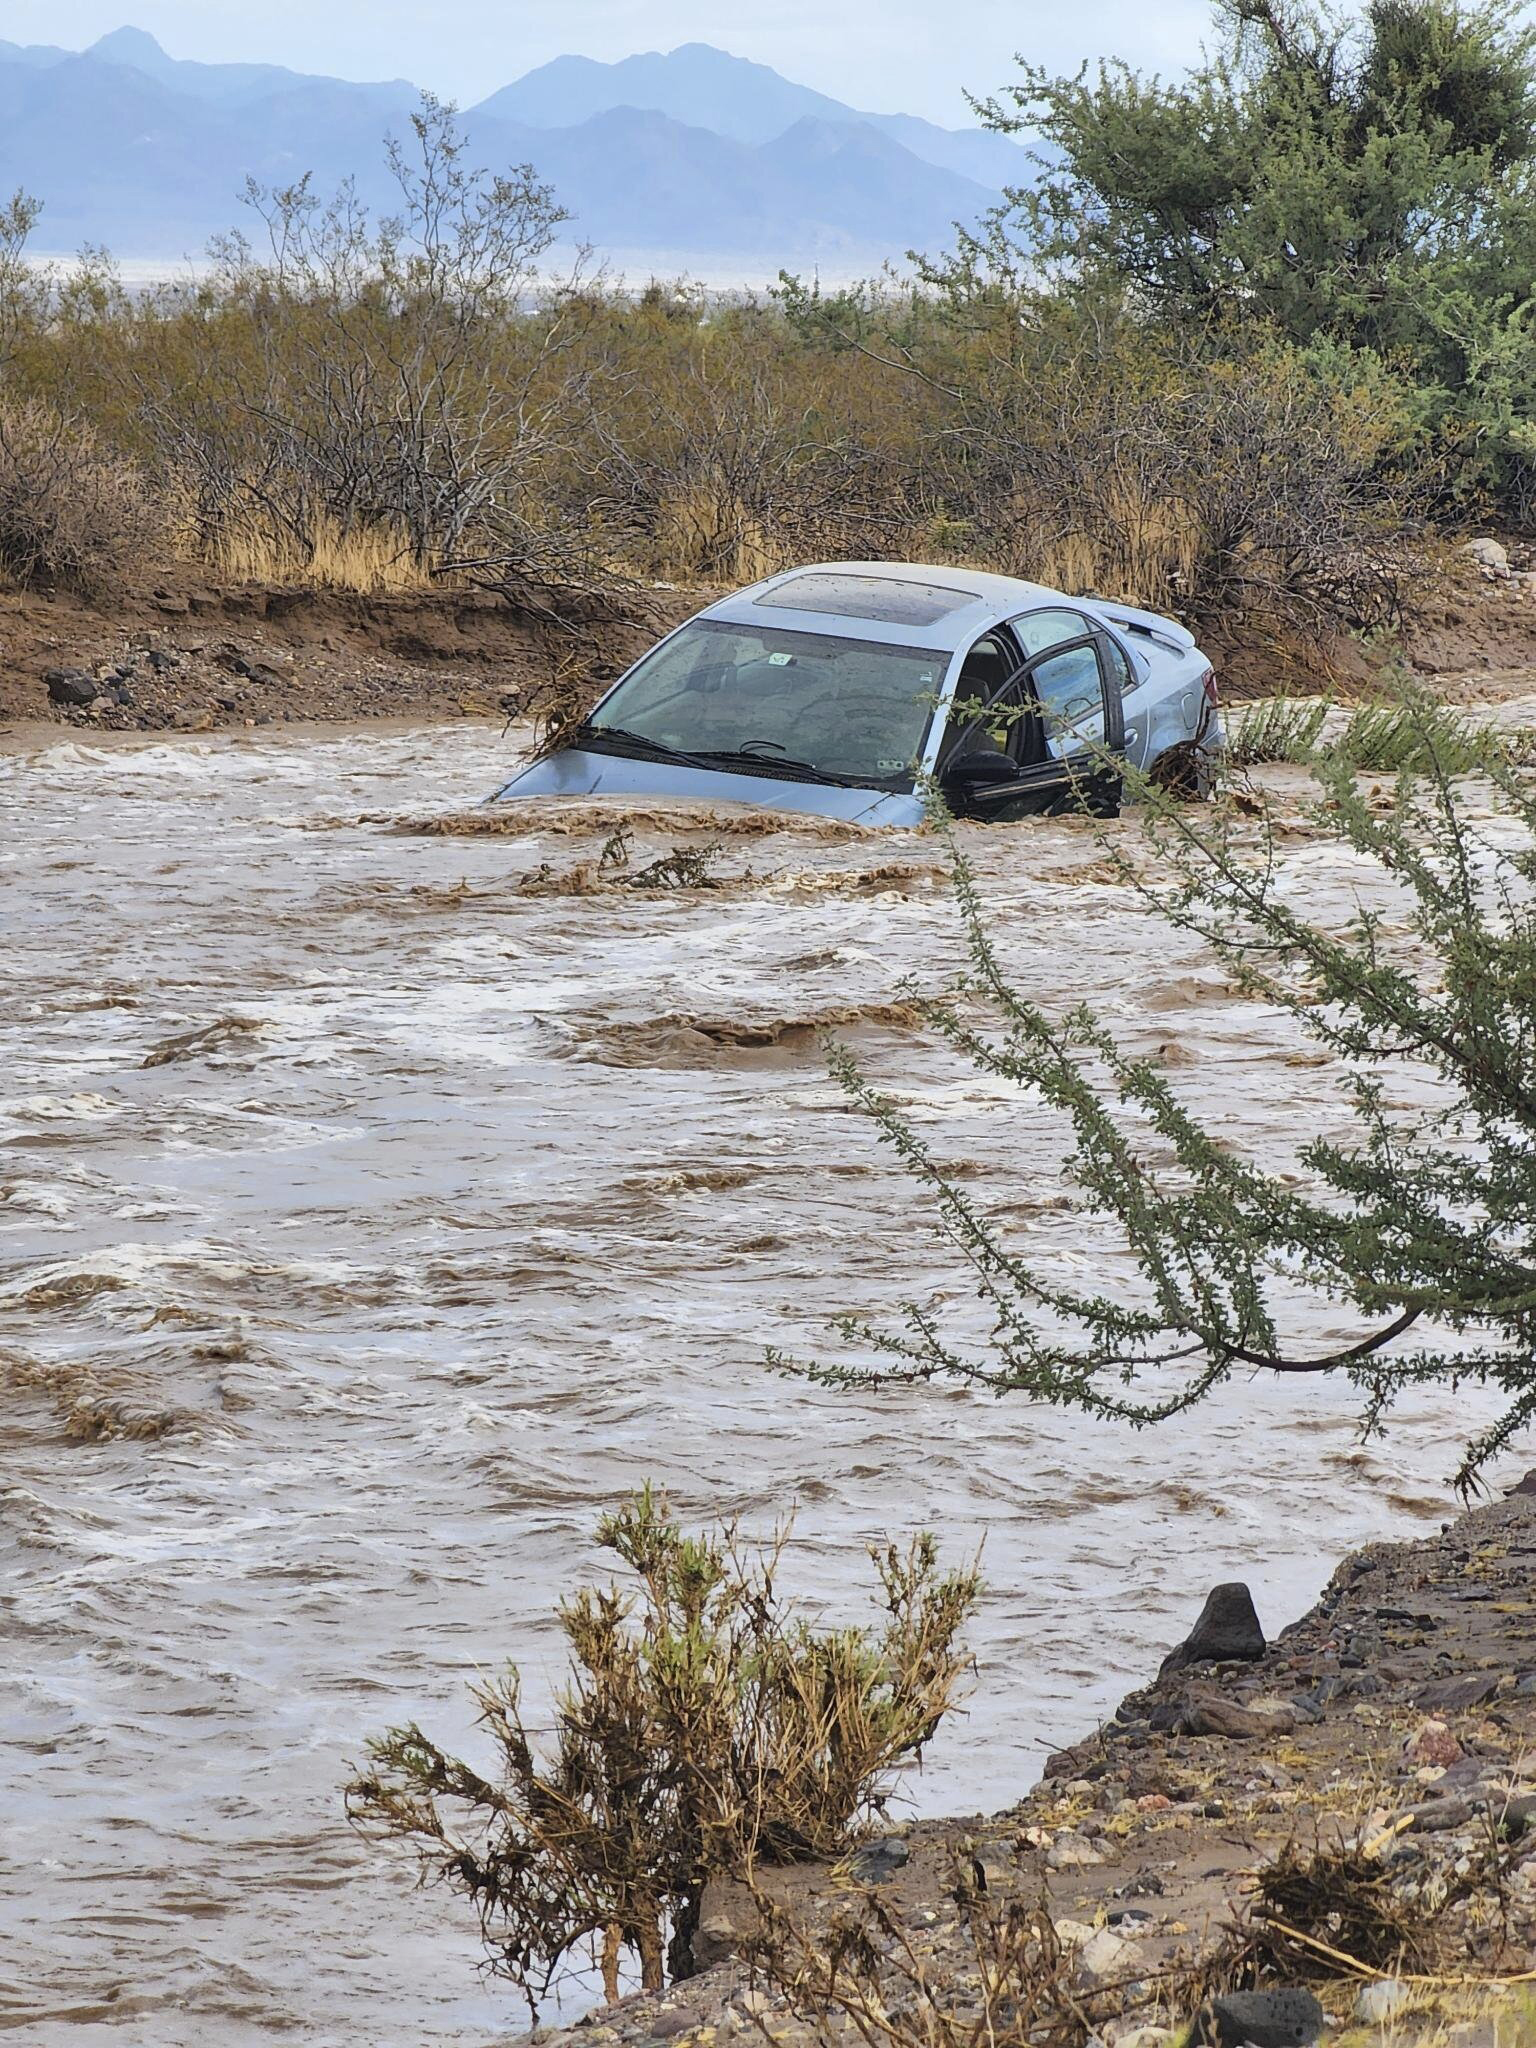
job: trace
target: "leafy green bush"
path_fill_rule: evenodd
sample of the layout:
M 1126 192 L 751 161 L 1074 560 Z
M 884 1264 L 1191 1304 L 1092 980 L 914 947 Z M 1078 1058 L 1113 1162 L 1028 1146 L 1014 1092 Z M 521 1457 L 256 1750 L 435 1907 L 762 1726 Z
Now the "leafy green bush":
M 1242 767 L 1280 763 L 1299 763 L 1312 757 L 1331 708 L 1325 699 L 1266 699 L 1228 714 L 1227 723 L 1227 758 L 1233 766 Z
M 1305 764 L 1325 754 L 1361 773 L 1394 774 L 1408 771 L 1460 775 L 1509 756 L 1509 744 L 1495 729 L 1447 706 L 1421 699 L 1367 704 L 1356 708 L 1332 738 L 1324 735 L 1332 707 L 1327 700 L 1274 698 L 1239 708 L 1229 716 L 1227 757 L 1234 767 L 1270 764 Z
M 1182 1413 L 1240 1374 L 1345 1375 L 1359 1388 L 1369 1429 L 1404 1391 L 1424 1383 L 1482 1384 L 1502 1397 L 1500 1412 L 1465 1445 L 1457 1477 L 1463 1487 L 1536 1416 L 1536 830 L 1536 788 L 1501 743 L 1488 742 L 1474 814 L 1446 754 L 1465 736 L 1442 708 L 1405 686 L 1398 708 L 1353 720 L 1357 754 L 1406 760 L 1388 805 L 1362 783 L 1346 743 L 1311 756 L 1318 792 L 1303 814 L 1315 833 L 1379 872 L 1390 909 L 1360 901 L 1332 924 L 1313 920 L 1288 895 L 1286 865 L 1264 819 L 1218 811 L 1202 817 L 1142 780 L 1139 791 L 1154 863 L 1130 870 L 1151 908 L 1208 946 L 1236 987 L 1291 1019 L 1335 1062 L 1354 1135 L 1305 1141 L 1291 1170 L 1270 1173 L 1191 1110 L 1158 1057 L 1133 1055 L 1086 1005 L 1060 1016 L 1002 971 L 972 870 L 956 847 L 953 862 L 972 966 L 969 988 L 986 1024 L 945 1001 L 917 1004 L 957 1054 L 1068 1119 L 1083 1213 L 1111 1226 L 1130 1253 L 1138 1280 L 1100 1292 L 1008 1242 L 843 1046 L 833 1051 L 834 1073 L 923 1186 L 992 1320 L 978 1346 L 954 1342 L 933 1306 L 908 1301 L 895 1329 L 849 1318 L 839 1327 L 858 1352 L 850 1361 L 795 1368 L 833 1386 L 950 1378 L 1145 1426 Z M 1295 1302 L 1309 1295 L 1353 1328 L 1314 1347 L 1287 1338 Z M 1490 790 L 1502 817 L 1492 832 L 1481 822 Z
M 1465 774 L 1498 758 L 1502 747 L 1496 732 L 1443 705 L 1424 700 L 1360 706 L 1330 749 L 1357 771 L 1386 774 L 1411 773 Z
M 1373 0 L 1353 14 L 1320 0 L 1218 0 L 1209 50 L 1183 78 L 1145 77 L 1113 57 L 1064 77 L 1034 67 L 982 109 L 992 126 L 1045 139 L 1051 160 L 974 233 L 964 237 L 950 275 L 1057 276 L 1069 291 L 1126 290 L 1157 319 L 1208 335 L 1216 353 L 1233 353 L 1256 324 L 1333 363 L 1340 382 L 1399 365 L 1414 393 L 1403 444 L 1421 460 L 1431 439 L 1452 496 L 1492 490 L 1520 520 L 1536 509 L 1536 431 L 1529 406 L 1536 355 L 1528 296 L 1536 241 L 1536 30 L 1508 0 Z
M 1324 737 L 1332 707 L 1327 700 L 1275 698 L 1240 707 L 1228 717 L 1227 758 L 1237 768 L 1273 764 L 1303 765 L 1325 754 L 1359 772 L 1381 774 L 1410 772 L 1459 775 L 1512 758 L 1511 740 L 1496 729 L 1444 705 L 1421 698 L 1368 704 L 1355 708 L 1336 735 Z
M 523 1722 L 517 1671 L 475 1688 L 483 1723 L 499 1754 L 494 1778 L 445 1753 L 412 1723 L 370 1742 L 367 1765 L 346 1789 L 350 1817 L 368 1832 L 409 1842 L 426 1867 L 474 1903 L 493 1966 L 536 1999 L 573 1949 L 597 1946 L 607 1997 L 617 1997 L 621 1951 L 632 1951 L 648 1989 L 689 1971 L 702 1887 L 713 1873 L 836 1853 L 890 1792 L 890 1773 L 919 1754 L 954 1701 L 969 1659 L 957 1639 L 978 1595 L 976 1571 L 940 1572 L 932 1537 L 872 1551 L 884 1619 L 877 1629 L 814 1630 L 785 1607 L 776 1584 L 786 1532 L 753 1551 L 731 1526 L 688 1536 L 649 1486 L 600 1523 L 597 1536 L 636 1576 L 635 1593 L 585 1588 L 561 1606 L 559 1618 L 573 1658 L 572 1680 L 557 1701 L 553 1755 L 541 1760 Z

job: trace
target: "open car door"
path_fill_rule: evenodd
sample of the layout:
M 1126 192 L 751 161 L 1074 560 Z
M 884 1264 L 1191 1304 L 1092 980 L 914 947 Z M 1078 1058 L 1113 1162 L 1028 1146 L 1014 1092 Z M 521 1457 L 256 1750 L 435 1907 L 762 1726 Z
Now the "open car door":
M 1112 817 L 1119 809 L 1124 728 L 1118 672 L 1095 624 L 1077 614 L 1082 632 L 1023 659 L 1000 686 L 977 700 L 958 693 L 939 766 L 939 780 L 947 802 L 957 815 L 1000 821 L 1073 809 Z

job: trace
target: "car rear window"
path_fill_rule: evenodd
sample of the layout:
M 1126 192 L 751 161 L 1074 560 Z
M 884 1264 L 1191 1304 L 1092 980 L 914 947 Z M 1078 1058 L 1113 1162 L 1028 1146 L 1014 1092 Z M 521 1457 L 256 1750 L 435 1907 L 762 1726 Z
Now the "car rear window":
M 883 623 L 925 627 L 980 601 L 980 592 L 924 582 L 848 573 L 812 572 L 796 576 L 755 600 L 758 606 L 859 618 Z

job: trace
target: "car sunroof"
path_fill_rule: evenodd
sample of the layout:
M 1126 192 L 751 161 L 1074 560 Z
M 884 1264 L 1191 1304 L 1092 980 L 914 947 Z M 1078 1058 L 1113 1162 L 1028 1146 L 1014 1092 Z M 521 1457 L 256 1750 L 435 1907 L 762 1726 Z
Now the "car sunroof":
M 792 578 L 754 601 L 761 606 L 867 619 L 875 622 L 924 627 L 979 601 L 979 593 L 961 588 L 861 574 L 810 572 Z

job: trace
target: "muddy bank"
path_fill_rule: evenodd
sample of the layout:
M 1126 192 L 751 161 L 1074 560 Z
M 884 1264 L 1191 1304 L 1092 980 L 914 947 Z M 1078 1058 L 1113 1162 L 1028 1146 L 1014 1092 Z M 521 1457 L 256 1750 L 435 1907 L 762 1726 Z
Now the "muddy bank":
M 213 583 L 180 569 L 100 603 L 0 589 L 0 734 L 30 720 L 94 731 L 203 731 L 392 718 L 488 718 L 561 697 L 587 703 L 656 637 L 719 595 L 715 588 L 646 587 L 611 597 L 514 604 L 491 592 L 447 587 L 400 595 Z M 1529 548 L 1510 547 L 1510 573 L 1493 576 L 1463 557 L 1427 572 L 1402 638 L 1405 657 L 1449 698 L 1488 701 L 1525 693 L 1536 658 L 1536 580 Z M 1347 698 L 1379 688 L 1380 652 L 1353 646 L 1254 647 L 1210 631 L 1204 635 L 1230 699 L 1331 689 Z
M 890 1854 L 763 1874 L 762 1891 L 820 1937 L 864 1911 L 859 1882 L 955 2009 L 975 2008 L 977 1957 L 964 1931 L 966 1891 L 992 1913 L 1012 1901 L 1045 1907 L 1073 1961 L 1069 1974 L 1111 2047 L 1146 2026 L 1173 2028 L 1190 2021 L 1202 1998 L 1244 1986 L 1310 1985 L 1334 2027 L 1367 2038 L 1494 2041 L 1502 2008 L 1489 1995 L 1536 1964 L 1536 1474 L 1505 1499 L 1450 1522 L 1434 1538 L 1368 1545 L 1343 1561 L 1314 1608 L 1265 1645 L 1234 1598 L 1237 1626 L 1200 1632 L 1091 1734 L 1050 1756 L 1041 1785 L 1005 1811 L 898 1828 Z M 704 1899 L 704 1972 L 657 1997 L 633 1997 L 554 2037 L 579 2048 L 668 2040 L 704 2043 L 763 2027 L 774 2041 L 826 2039 L 750 1959 L 761 1915 L 745 1886 L 719 1882 Z
M 470 588 L 372 596 L 329 590 L 207 583 L 181 574 L 99 603 L 0 589 L 0 726 L 36 720 L 94 731 L 213 730 L 390 717 L 486 718 L 570 687 L 589 695 L 618 674 L 654 637 L 711 599 L 713 591 L 638 590 L 607 601 L 562 599 L 557 611 Z

